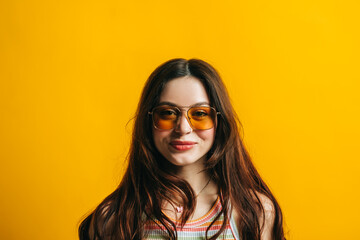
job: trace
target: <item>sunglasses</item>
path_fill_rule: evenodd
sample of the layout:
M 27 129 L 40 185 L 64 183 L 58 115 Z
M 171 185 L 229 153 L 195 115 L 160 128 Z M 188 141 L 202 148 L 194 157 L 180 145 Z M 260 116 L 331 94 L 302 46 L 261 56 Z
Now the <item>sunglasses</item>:
M 186 112 L 186 116 L 189 123 L 193 130 L 207 130 L 212 128 L 216 125 L 217 121 L 217 116 L 221 112 L 217 112 L 214 107 L 206 106 L 196 106 L 188 108 Z M 149 114 L 152 115 L 153 126 L 157 129 L 162 130 L 170 130 L 175 128 L 178 123 L 179 119 L 182 115 L 180 107 L 168 105 L 162 105 L 154 108 Z M 181 108 L 186 108 L 185 106 Z

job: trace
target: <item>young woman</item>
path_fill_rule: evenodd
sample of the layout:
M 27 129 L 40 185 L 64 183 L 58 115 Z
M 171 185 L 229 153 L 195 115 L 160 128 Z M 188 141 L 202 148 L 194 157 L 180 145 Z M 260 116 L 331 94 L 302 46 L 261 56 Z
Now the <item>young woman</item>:
M 149 239 L 209 239 L 284 240 L 282 213 L 277 201 L 254 167 L 239 135 L 239 122 L 230 102 L 226 89 L 219 75 L 213 67 L 204 61 L 196 59 L 172 59 L 158 67 L 150 76 L 146 83 L 137 109 L 130 150 L 128 157 L 129 165 L 119 187 L 103 201 L 81 224 L 79 228 L 80 239 L 112 239 L 116 240 Z

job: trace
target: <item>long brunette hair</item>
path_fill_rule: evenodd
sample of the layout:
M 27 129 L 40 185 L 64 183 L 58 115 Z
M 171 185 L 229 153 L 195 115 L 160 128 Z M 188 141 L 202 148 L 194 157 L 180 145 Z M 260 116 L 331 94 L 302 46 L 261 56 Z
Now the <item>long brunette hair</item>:
M 208 154 L 205 168 L 218 186 L 222 209 L 218 217 L 223 213 L 224 219 L 221 229 L 214 235 L 208 238 L 212 240 L 217 238 L 224 230 L 229 219 L 229 213 L 234 209 L 239 217 L 238 227 L 240 238 L 244 240 L 260 240 L 262 226 L 259 214 L 259 210 L 265 217 L 265 212 L 257 193 L 259 193 L 267 197 L 273 203 L 274 219 L 274 226 L 272 230 L 272 236 L 277 240 L 284 240 L 282 212 L 275 198 L 256 170 L 242 141 L 239 132 L 240 123 L 231 105 L 227 91 L 218 73 L 210 64 L 198 59 L 187 60 L 179 58 L 170 60 L 161 65 L 151 74 L 146 83 L 141 96 L 136 113 L 131 145 L 128 156 L 128 167 L 117 189 L 107 197 L 103 201 L 79 226 L 79 235 L 81 240 L 92 239 L 136 240 L 144 238 L 144 224 L 146 220 L 157 219 L 166 230 L 167 238 L 175 240 L 177 236 L 175 223 L 162 212 L 161 206 L 164 200 L 174 204 L 173 195 L 181 198 L 184 204 L 184 210 L 181 217 L 181 222 L 183 226 L 194 211 L 195 205 L 195 195 L 188 182 L 178 177 L 170 171 L 171 165 L 158 151 L 153 141 L 151 117 L 148 113 L 158 104 L 160 95 L 165 85 L 169 80 L 186 76 L 192 76 L 200 80 L 206 89 L 211 105 L 220 113 L 217 124 L 215 141 Z M 217 219 L 207 228 L 209 229 Z

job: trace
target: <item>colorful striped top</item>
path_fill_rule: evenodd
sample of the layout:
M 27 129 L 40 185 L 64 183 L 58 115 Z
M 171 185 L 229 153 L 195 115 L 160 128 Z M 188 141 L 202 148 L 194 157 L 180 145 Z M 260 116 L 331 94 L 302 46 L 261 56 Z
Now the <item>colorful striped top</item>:
M 210 211 L 202 217 L 198 219 L 187 222 L 181 230 L 180 225 L 177 229 L 177 240 L 201 240 L 205 239 L 206 230 L 210 224 L 216 217 L 221 210 L 222 207 L 221 204 L 219 196 Z M 167 233 L 164 227 L 160 227 L 161 223 L 156 220 L 155 221 L 148 220 L 145 225 L 145 240 L 160 240 L 167 239 Z M 226 226 L 225 231 L 216 239 L 239 240 L 239 235 L 233 217 L 231 217 L 229 222 Z M 224 218 L 222 214 L 215 223 L 211 227 L 208 232 L 208 237 L 212 236 L 220 230 Z

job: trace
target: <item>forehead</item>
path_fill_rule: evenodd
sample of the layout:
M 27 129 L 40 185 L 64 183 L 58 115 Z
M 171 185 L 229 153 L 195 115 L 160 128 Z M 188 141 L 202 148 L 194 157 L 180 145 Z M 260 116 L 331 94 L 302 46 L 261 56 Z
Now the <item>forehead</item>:
M 206 90 L 201 81 L 196 78 L 189 76 L 185 77 L 177 78 L 171 80 L 167 82 L 160 96 L 160 102 L 169 102 L 181 106 L 189 106 L 198 103 L 202 103 L 206 102 L 206 103 L 210 104 L 210 102 Z

